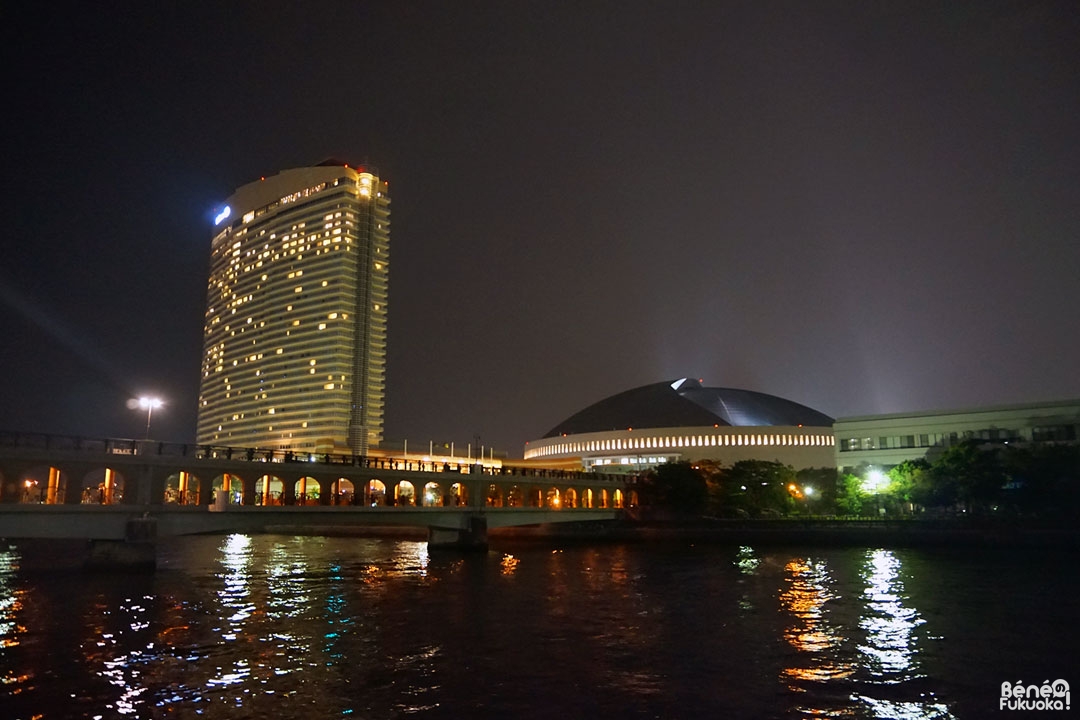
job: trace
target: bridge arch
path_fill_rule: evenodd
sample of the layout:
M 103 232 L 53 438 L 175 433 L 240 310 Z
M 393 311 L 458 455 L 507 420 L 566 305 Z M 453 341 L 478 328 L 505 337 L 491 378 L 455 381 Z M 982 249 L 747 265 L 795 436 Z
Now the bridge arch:
M 165 482 L 163 502 L 167 504 L 196 505 L 200 504 L 200 482 L 198 477 L 186 470 L 168 475 Z
M 525 500 L 525 496 L 520 486 L 514 485 L 507 491 L 506 498 L 506 503 L 507 507 L 523 507 Z
M 563 493 L 563 507 L 570 509 L 578 507 L 578 502 L 577 491 L 573 488 L 567 488 Z
M 362 498 L 358 499 L 356 496 L 356 487 L 350 479 L 343 477 L 339 477 L 335 482 L 333 497 L 334 504 L 341 504 L 346 505 L 357 504 L 361 504 Z
M 69 473 L 48 464 L 9 464 L 0 469 L 0 488 L 3 488 L 3 502 L 13 503 L 56 504 L 65 502 Z
M 265 474 L 256 479 L 253 490 L 255 495 L 255 504 L 259 504 L 267 506 L 278 505 L 283 505 L 285 501 L 284 496 L 284 481 L 280 477 L 270 474 Z
M 452 499 L 452 503 L 456 506 L 463 506 L 469 504 L 469 498 L 468 489 L 465 484 L 458 482 L 452 484 L 450 490 Z
M 436 482 L 429 482 L 424 485 L 421 499 L 422 505 L 427 507 L 440 506 L 446 504 L 440 484 Z
M 231 473 L 224 473 L 213 478 L 211 485 L 211 491 L 214 498 L 216 498 L 218 491 L 224 491 L 227 504 L 243 504 L 244 496 L 243 482 L 239 476 Z
M 561 508 L 563 499 L 559 490 L 555 487 L 549 487 L 544 494 L 544 507 L 557 509 Z
M 371 506 L 383 505 L 387 504 L 387 489 L 385 484 L 379 479 L 371 479 L 367 484 L 367 493 L 369 500 Z
M 123 501 L 126 483 L 124 475 L 109 467 L 92 469 L 82 475 L 76 486 L 82 504 L 117 504 Z
M 503 492 L 501 486 L 494 483 L 488 485 L 486 493 L 486 505 L 492 507 L 503 507 L 504 501 Z
M 300 506 L 309 505 L 316 505 L 320 504 L 321 490 L 321 484 L 317 478 L 310 476 L 303 476 L 297 480 L 293 485 L 293 490 L 295 498 L 295 504 Z
M 400 480 L 394 487 L 394 501 L 396 506 L 412 506 L 416 504 L 416 492 L 414 484 L 407 480 Z

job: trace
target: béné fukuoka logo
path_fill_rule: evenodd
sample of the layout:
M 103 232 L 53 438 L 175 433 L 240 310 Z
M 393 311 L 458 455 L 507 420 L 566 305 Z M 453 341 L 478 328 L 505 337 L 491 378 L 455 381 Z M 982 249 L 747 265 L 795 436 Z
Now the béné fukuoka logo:
M 1045 680 L 1041 685 L 1031 684 L 1026 686 L 1019 680 L 1014 683 L 1008 681 L 1002 682 L 999 710 L 1069 710 L 1071 702 L 1069 683 L 1062 679 L 1053 681 Z

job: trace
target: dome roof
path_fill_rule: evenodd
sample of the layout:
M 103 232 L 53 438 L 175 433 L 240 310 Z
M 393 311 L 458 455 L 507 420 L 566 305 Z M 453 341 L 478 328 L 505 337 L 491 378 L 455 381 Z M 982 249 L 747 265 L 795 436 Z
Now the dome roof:
M 547 433 L 545 438 L 584 433 L 643 428 L 714 426 L 799 426 L 830 427 L 835 420 L 820 412 L 786 399 L 758 392 L 727 388 L 703 387 L 698 380 L 684 378 L 647 385 L 622 392 L 595 403 L 568 418 Z

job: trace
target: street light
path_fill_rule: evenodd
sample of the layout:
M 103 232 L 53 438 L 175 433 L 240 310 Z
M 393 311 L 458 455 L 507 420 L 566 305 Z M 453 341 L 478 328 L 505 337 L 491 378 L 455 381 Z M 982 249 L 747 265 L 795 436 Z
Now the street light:
M 150 425 L 153 409 L 162 407 L 164 403 L 160 398 L 140 397 L 138 400 L 138 407 L 147 411 L 146 434 L 144 438 L 149 439 Z
M 870 468 L 862 482 L 862 487 L 863 491 L 869 494 L 877 494 L 883 492 L 888 486 L 890 482 L 890 478 L 885 473 L 878 469 Z

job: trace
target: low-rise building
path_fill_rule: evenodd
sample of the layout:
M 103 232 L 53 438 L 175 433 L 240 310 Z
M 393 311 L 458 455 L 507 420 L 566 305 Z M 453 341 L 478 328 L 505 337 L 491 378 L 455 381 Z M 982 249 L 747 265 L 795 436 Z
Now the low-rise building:
M 871 466 L 886 470 L 908 460 L 922 459 L 933 460 L 935 456 L 950 446 L 968 439 L 983 440 L 990 443 L 1076 442 L 1080 431 L 1080 399 L 1052 402 L 994 406 L 981 408 L 900 413 L 841 418 L 834 422 L 836 465 L 839 469 L 849 471 L 861 466 Z

